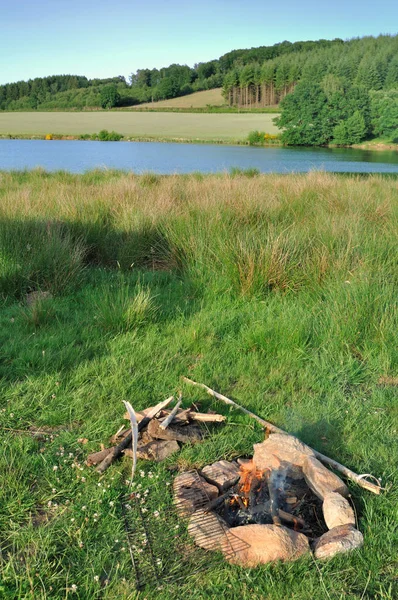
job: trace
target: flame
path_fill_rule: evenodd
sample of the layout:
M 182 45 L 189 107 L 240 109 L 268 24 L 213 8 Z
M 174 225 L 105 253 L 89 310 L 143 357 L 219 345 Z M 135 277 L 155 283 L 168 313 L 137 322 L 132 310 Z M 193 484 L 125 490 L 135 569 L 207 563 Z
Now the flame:
M 252 488 L 257 485 L 260 489 L 263 481 L 264 481 L 264 473 L 270 469 L 261 470 L 256 468 L 256 467 L 252 459 L 250 462 L 244 463 L 240 465 L 240 480 L 238 486 L 239 493 L 246 499 L 249 495 Z

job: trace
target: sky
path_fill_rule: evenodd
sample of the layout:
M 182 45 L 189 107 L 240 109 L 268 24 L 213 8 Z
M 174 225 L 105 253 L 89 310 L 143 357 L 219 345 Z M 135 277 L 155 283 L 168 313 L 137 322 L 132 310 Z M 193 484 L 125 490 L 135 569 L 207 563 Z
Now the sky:
M 384 33 L 396 34 L 398 30 L 398 0 L 380 0 L 376 3 L 366 0 L 284 0 L 279 2 L 264 0 L 158 0 L 0 0 L 0 84 L 15 81 L 56 74 L 80 74 L 90 78 L 122 75 L 126 76 L 140 68 L 159 68 L 174 63 L 192 65 L 216 58 L 233 49 L 270 45 L 286 40 L 291 41 L 359 37 Z

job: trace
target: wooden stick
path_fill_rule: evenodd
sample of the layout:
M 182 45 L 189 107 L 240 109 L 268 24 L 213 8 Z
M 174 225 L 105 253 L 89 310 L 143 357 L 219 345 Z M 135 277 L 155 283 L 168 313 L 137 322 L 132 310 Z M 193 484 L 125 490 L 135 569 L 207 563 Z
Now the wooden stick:
M 98 473 L 102 474 L 116 459 L 120 457 L 125 449 L 130 445 L 132 440 L 132 436 L 131 431 L 128 436 L 121 441 L 119 445 L 115 446 L 112 450 L 106 457 L 99 465 L 96 470 Z M 172 402 L 174 399 L 173 395 L 154 407 L 151 411 L 138 425 L 138 432 L 144 429 L 150 421 L 151 419 L 155 417 L 157 413 Z
M 160 425 L 161 429 L 165 430 L 173 420 L 175 417 L 179 408 L 180 407 L 182 402 L 181 395 L 180 395 L 179 399 L 176 405 L 170 413 L 166 418 Z
M 130 403 L 124 400 L 123 402 L 130 416 L 131 427 L 132 445 L 133 459 L 131 477 L 131 484 L 132 484 L 135 472 L 137 460 L 137 454 L 138 432 L 138 425 L 134 410 Z
M 361 487 L 376 494 L 380 494 L 381 490 L 383 490 L 377 478 L 367 474 L 359 475 L 332 459 L 311 448 L 317 459 L 338 471 L 356 483 Z M 195 382 L 184 376 L 182 379 L 188 383 L 206 390 L 208 394 L 244 412 L 256 420 L 269 431 L 275 433 L 287 434 L 287 432 L 279 428 L 251 412 L 225 396 L 213 390 L 204 384 Z M 367 476 L 378 482 L 377 485 L 365 479 Z
M 192 411 L 188 413 L 188 415 L 189 419 L 200 422 L 208 422 L 213 423 L 224 422 L 226 418 L 224 415 L 207 413 L 199 413 Z

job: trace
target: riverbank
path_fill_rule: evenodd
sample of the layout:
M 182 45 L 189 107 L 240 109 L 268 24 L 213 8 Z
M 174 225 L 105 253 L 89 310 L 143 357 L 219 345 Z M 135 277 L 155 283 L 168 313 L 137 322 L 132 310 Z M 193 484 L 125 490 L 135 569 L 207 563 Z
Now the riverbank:
M 85 465 L 86 458 L 120 428 L 126 399 L 137 411 L 181 390 L 181 375 L 202 381 L 359 473 L 374 473 L 389 490 L 377 497 L 348 482 L 365 542 L 362 549 L 343 556 L 344 568 L 336 568 L 336 561 L 318 564 L 305 560 L 246 571 L 206 555 L 206 570 L 173 584 L 165 583 L 171 563 L 180 571 L 187 558 L 178 545 L 165 548 L 157 568 L 164 584 L 161 598 L 209 598 L 215 596 L 259 600 L 272 587 L 272 597 L 323 600 L 325 588 L 339 596 L 360 597 L 366 588 L 369 597 L 395 598 L 398 593 L 395 564 L 396 533 L 393 526 L 397 500 L 397 433 L 396 386 L 387 383 L 398 376 L 397 250 L 398 180 L 373 176 L 340 176 L 316 172 L 303 175 L 141 175 L 111 171 L 93 171 L 83 174 L 34 172 L 0 172 L 0 355 L 2 451 L 0 455 L 0 524 L 2 532 L 1 590 L 4 597 L 64 599 L 68 589 L 89 600 L 134 597 L 135 576 L 125 532 L 122 507 L 131 470 L 129 459 L 123 459 L 101 476 Z M 164 463 L 139 462 L 135 484 L 158 542 L 170 531 L 163 501 L 173 485 L 174 469 L 198 468 L 220 458 L 246 455 L 265 434 L 255 422 L 183 386 L 183 406 L 200 401 L 201 411 L 216 410 L 226 415 L 226 422 L 197 446 L 186 446 Z M 52 295 L 28 307 L 25 294 L 40 290 Z M 160 598 L 151 580 L 142 592 L 148 600 Z

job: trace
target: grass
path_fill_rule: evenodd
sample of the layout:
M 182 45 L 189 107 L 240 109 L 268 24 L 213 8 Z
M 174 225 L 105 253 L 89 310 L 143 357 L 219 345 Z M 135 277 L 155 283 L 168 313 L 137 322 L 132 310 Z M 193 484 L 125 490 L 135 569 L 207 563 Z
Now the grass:
M 63 172 L 52 174 L 39 171 L 0 173 L 0 405 L 2 444 L 0 459 L 0 597 L 14 599 L 214 598 L 262 600 L 364 599 L 393 600 L 398 596 L 397 531 L 397 395 L 395 386 L 378 384 L 379 376 L 398 376 L 397 246 L 398 186 L 397 178 L 342 176 L 315 172 L 304 175 L 259 175 L 253 171 L 219 175 L 160 176 L 94 171 L 78 176 Z M 102 478 L 83 464 L 88 453 L 98 449 L 122 425 L 123 398 L 139 410 L 178 391 L 184 374 L 219 390 L 357 472 L 377 474 L 390 490 L 378 498 L 350 483 L 365 544 L 362 550 L 316 564 L 310 559 L 246 570 L 209 560 L 207 570 L 181 583 L 134 592 L 134 575 L 127 549 L 119 498 L 125 493 L 130 464 L 125 460 L 111 467 Z M 212 407 L 227 415 L 227 423 L 202 444 L 182 449 L 177 458 L 161 464 L 139 463 L 137 484 L 150 490 L 145 502 L 150 511 L 162 510 L 173 475 L 168 468 L 177 460 L 180 467 L 201 466 L 217 458 L 249 452 L 253 443 L 262 440 L 262 430 L 247 417 L 215 404 L 196 390 L 183 388 L 185 404 L 200 400 L 203 410 Z M 25 307 L 25 293 L 41 288 L 54 294 L 35 309 Z M 27 429 L 51 427 L 43 437 L 33 437 Z M 158 534 L 161 545 L 168 524 L 162 520 Z
M 181 138 L 185 140 L 202 140 L 207 141 L 216 139 L 221 141 L 244 140 L 250 130 L 258 130 L 273 134 L 279 132 L 272 120 L 276 116 L 269 114 L 240 114 L 193 114 L 185 113 L 121 112 L 82 112 L 20 113 L 14 112 L 0 113 L 0 135 L 37 135 L 42 136 L 48 134 L 77 136 L 96 133 L 101 130 L 116 131 L 125 136 L 130 136 L 134 138 L 167 139 Z
M 138 108 L 183 108 L 187 109 L 192 108 L 206 108 L 207 105 L 216 106 L 221 106 L 225 105 L 225 100 L 222 95 L 222 88 L 216 88 L 214 89 L 196 92 L 185 96 L 161 101 L 144 103 L 138 106 Z

